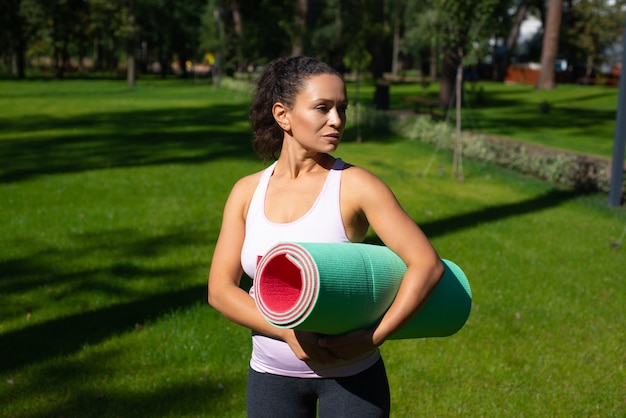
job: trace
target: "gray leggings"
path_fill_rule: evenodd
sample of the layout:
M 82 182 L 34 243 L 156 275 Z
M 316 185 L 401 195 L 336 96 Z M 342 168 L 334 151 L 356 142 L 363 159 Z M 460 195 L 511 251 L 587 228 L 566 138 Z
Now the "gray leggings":
M 390 397 L 388 381 L 383 361 L 381 359 L 368 369 L 354 376 L 335 378 L 299 378 L 280 376 L 249 370 L 247 388 L 247 418 L 307 418 L 316 416 L 317 404 L 319 398 L 319 417 L 344 417 L 375 418 L 390 417 Z

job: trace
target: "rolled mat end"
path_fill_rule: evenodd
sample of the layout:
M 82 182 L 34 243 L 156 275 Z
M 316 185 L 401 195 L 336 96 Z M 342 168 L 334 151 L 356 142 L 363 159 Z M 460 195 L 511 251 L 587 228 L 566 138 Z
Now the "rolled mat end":
M 267 308 L 273 311 L 287 311 L 295 306 L 301 295 L 303 288 L 301 268 L 286 254 L 280 254 L 272 258 L 264 270 L 265 283 L 260 289 L 259 297 L 266 302 Z

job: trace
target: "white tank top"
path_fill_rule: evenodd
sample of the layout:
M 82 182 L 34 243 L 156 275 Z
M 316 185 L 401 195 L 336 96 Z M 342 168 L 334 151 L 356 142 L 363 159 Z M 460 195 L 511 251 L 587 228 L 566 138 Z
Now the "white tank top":
M 248 276 L 254 279 L 258 260 L 275 244 L 286 241 L 299 242 L 349 242 L 342 219 L 340 207 L 340 192 L 341 172 L 347 166 L 341 159 L 337 159 L 329 172 L 321 193 L 307 213 L 297 220 L 287 223 L 277 223 L 269 221 L 265 215 L 265 199 L 268 185 L 276 163 L 267 168 L 263 173 L 251 201 L 246 218 L 246 232 L 241 255 L 242 268 Z M 380 355 L 377 349 L 355 360 L 335 363 L 331 365 L 315 366 L 315 371 L 306 363 L 298 359 L 285 342 L 254 333 L 252 354 L 250 365 L 252 370 L 286 376 L 310 378 L 323 377 L 337 377 L 353 375 L 365 370 L 376 362 Z M 250 290 L 250 295 L 254 297 L 253 286 Z

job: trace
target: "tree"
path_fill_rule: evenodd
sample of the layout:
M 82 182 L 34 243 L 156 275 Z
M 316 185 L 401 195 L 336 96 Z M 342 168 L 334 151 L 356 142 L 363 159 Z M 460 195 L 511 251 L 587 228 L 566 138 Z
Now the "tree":
M 425 63 L 428 63 L 428 75 L 431 80 L 436 80 L 438 75 L 439 46 L 440 42 L 438 35 L 438 12 L 429 6 L 427 2 L 418 0 L 411 0 L 407 4 L 403 22 L 405 29 L 403 43 L 403 49 L 405 53 L 418 59 L 421 69 L 425 68 Z M 422 70 L 422 77 L 427 72 Z
M 452 105 L 455 95 L 455 87 L 457 72 L 462 66 L 464 57 L 473 52 L 473 48 L 483 36 L 486 21 L 492 14 L 498 0 L 478 0 L 458 2 L 443 0 L 414 0 L 407 3 L 407 9 L 405 25 L 408 29 L 405 36 L 407 50 L 411 45 L 429 49 L 431 57 L 437 56 L 440 60 L 441 66 L 440 75 L 439 105 L 447 109 Z
M 595 65 L 605 58 L 605 50 L 617 41 L 620 37 L 623 30 L 624 14 L 624 1 L 609 2 L 602 0 L 580 0 L 572 6 L 568 18 L 567 40 L 575 49 L 580 60 L 585 63 L 585 77 L 590 78 Z
M 401 43 L 401 34 L 403 19 L 406 9 L 406 3 L 402 1 L 390 0 L 388 6 L 390 23 L 393 29 L 393 47 L 392 54 L 391 71 L 394 76 L 398 74 L 399 66 L 399 59 Z
M 541 68 L 536 88 L 547 90 L 554 89 L 556 85 L 555 80 L 556 61 L 558 53 L 559 37 L 561 25 L 562 9 L 562 0 L 549 0 L 544 35 L 541 58 Z
M 136 56 L 138 28 L 136 20 L 136 5 L 135 0 L 128 0 L 128 2 L 122 6 L 122 12 L 123 16 L 122 20 L 123 24 L 121 30 L 122 36 L 126 38 L 127 73 L 127 84 L 134 87 L 136 78 Z
M 307 23 L 309 15 L 309 0 L 295 0 L 296 2 L 295 6 L 296 10 L 294 24 L 294 35 L 291 55 L 295 56 L 304 55 L 307 32 Z
M 29 36 L 26 29 L 25 20 L 21 12 L 21 0 L 5 0 L 0 6 L 0 44 L 5 45 L 5 50 L 0 52 L 9 54 L 10 56 L 12 73 L 20 79 L 25 78 L 26 58 L 26 47 Z
M 342 16 L 343 12 L 340 0 L 326 0 L 324 7 L 316 8 L 314 11 L 315 25 L 311 28 L 310 39 L 312 53 L 319 58 L 338 68 L 345 68 L 347 65 L 345 61 L 345 54 L 351 54 L 349 48 L 353 47 L 356 39 L 360 42 L 361 36 L 357 37 L 351 36 L 348 38 L 342 33 L 345 29 L 345 23 Z M 365 45 L 361 45 L 363 51 L 367 50 Z
M 88 4 L 82 0 L 61 0 L 57 1 L 35 0 L 22 0 L 20 7 L 20 13 L 23 17 L 28 30 L 37 38 L 40 52 L 52 57 L 55 75 L 59 79 L 64 77 L 65 71 L 70 67 L 70 49 L 83 39 L 87 30 L 85 16 L 88 10 Z
M 112 2 L 104 0 L 92 0 L 90 3 L 90 21 L 88 29 L 88 33 L 92 41 L 92 50 L 93 66 L 94 70 L 99 71 L 105 68 L 111 69 L 110 53 L 105 59 L 104 45 L 108 44 L 109 48 L 115 43 L 110 37 L 114 30 L 113 23 L 113 18 L 115 15 L 115 9 Z
M 166 76 L 173 60 L 177 60 L 180 77 L 187 77 L 186 62 L 197 58 L 201 55 L 199 51 L 202 16 L 207 0 L 189 0 L 185 1 L 165 0 L 138 0 L 136 18 L 138 22 L 138 31 L 142 39 L 149 44 L 150 49 L 159 60 L 162 78 Z
M 442 53 L 441 87 L 439 93 L 439 105 L 448 108 L 451 104 L 455 95 L 454 88 L 456 81 L 457 71 L 462 71 L 463 58 L 472 51 L 472 47 L 480 38 L 485 22 L 492 13 L 498 0 L 479 0 L 459 2 L 452 2 L 444 0 L 439 0 L 434 2 L 438 9 L 437 25 L 440 29 L 439 42 Z
M 369 70 L 377 84 L 374 94 L 374 102 L 377 108 L 384 108 L 388 107 L 389 86 L 384 84 L 383 79 L 384 72 L 391 68 L 390 36 L 387 1 L 381 0 L 372 1 L 364 0 L 326 0 L 325 4 L 312 11 L 309 8 L 309 14 L 315 23 L 309 27 L 309 36 L 312 54 L 341 70 L 357 72 L 359 81 L 365 70 Z M 362 66 L 367 62 L 368 68 Z
M 390 69 L 391 55 L 389 26 L 387 21 L 386 4 L 385 0 L 345 0 L 340 6 L 341 37 L 349 41 L 343 46 L 346 54 L 350 55 L 353 63 L 358 65 L 364 61 L 357 56 L 371 58 L 369 70 L 376 84 L 373 101 L 376 109 L 387 109 L 389 105 L 389 85 L 383 80 L 384 72 Z
M 460 135 L 461 129 L 461 106 L 463 75 L 463 59 L 472 52 L 473 46 L 478 44 L 486 21 L 490 18 L 499 0 L 481 0 L 458 2 L 444 0 L 412 1 L 408 7 L 410 11 L 418 10 L 428 10 L 431 14 L 429 19 L 419 19 L 423 26 L 429 29 L 416 32 L 423 34 L 430 34 L 432 47 L 441 52 L 442 59 L 439 98 L 439 105 L 447 110 L 456 101 L 456 113 L 457 135 L 455 147 L 453 172 L 461 178 L 462 174 L 458 175 L 458 168 L 461 151 Z M 414 16 L 413 12 L 410 16 Z
M 243 18 L 240 10 L 239 1 L 237 0 L 231 0 L 231 6 L 233 26 L 234 35 L 236 40 L 235 54 L 237 65 L 236 65 L 239 70 L 243 70 L 246 63 L 243 46 L 244 46 Z
M 514 18 L 510 26 L 504 47 L 504 51 L 501 57 L 495 54 L 494 64 L 494 80 L 503 81 L 505 77 L 520 33 L 520 29 L 533 0 L 522 0 L 516 3 L 518 3 L 514 12 Z M 507 11 L 500 11 L 499 16 L 507 16 Z M 501 6 L 510 6 L 507 1 L 506 3 L 501 4 Z
M 355 97 L 355 124 L 357 132 L 356 142 L 362 142 L 361 129 L 361 114 L 360 93 L 360 89 L 362 78 L 362 73 L 371 65 L 371 57 L 364 45 L 360 44 L 363 40 L 362 38 L 357 38 L 357 42 L 350 48 L 348 50 L 344 56 L 344 63 L 346 67 L 354 70 L 356 74 L 355 81 L 356 86 Z

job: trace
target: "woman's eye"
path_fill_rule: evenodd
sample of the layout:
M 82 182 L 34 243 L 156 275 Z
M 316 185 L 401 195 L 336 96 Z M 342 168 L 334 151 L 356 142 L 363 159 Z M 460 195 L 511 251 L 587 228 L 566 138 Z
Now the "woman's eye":
M 328 110 L 329 109 L 325 106 L 318 106 L 317 109 L 318 110 L 322 112 L 327 112 Z

